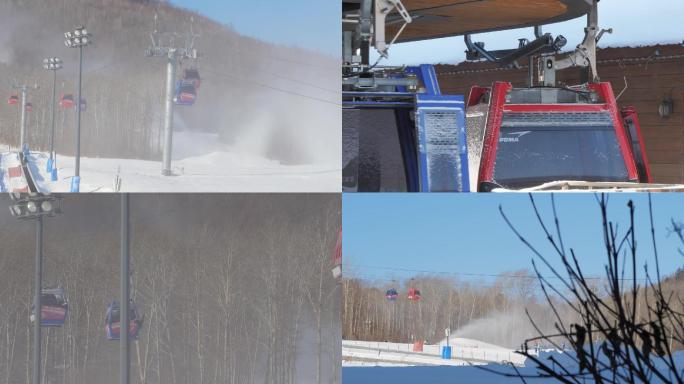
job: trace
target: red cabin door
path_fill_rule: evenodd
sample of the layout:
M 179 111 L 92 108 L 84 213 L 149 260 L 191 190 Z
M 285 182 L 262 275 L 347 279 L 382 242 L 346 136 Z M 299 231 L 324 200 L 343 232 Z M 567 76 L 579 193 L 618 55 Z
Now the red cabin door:
M 634 160 L 636 164 L 639 182 L 644 183 L 652 183 L 652 177 L 644 143 L 639 122 L 638 115 L 634 107 L 627 107 L 622 109 L 621 113 L 623 118 L 626 130 L 631 144 L 632 152 L 634 156 Z

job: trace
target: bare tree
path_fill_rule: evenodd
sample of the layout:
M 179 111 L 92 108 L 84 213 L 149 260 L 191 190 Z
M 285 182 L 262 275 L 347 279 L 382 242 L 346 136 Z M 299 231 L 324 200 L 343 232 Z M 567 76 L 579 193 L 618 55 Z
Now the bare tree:
M 649 251 L 637 247 L 636 235 L 639 228 L 635 222 L 635 206 L 632 200 L 628 201 L 629 226 L 621 230 L 616 222 L 610 221 L 608 213 L 608 196 L 603 194 L 595 197 L 601 214 L 603 242 L 602 246 L 605 259 L 605 290 L 597 289 L 597 285 L 583 273 L 581 257 L 564 242 L 554 196 L 551 196 L 552 224 L 547 224 L 540 213 L 534 197 L 530 195 L 531 204 L 545 238 L 554 251 L 554 255 L 545 255 L 514 226 L 500 207 L 501 215 L 520 240 L 534 255 L 533 264 L 548 306 L 555 316 L 555 332 L 545 332 L 538 328 L 539 336 L 526 341 L 521 353 L 533 362 L 539 373 L 538 377 L 548 377 L 566 383 L 582 383 L 589 379 L 597 383 L 648 382 L 679 383 L 684 382 L 684 373 L 674 360 L 674 349 L 684 346 L 684 301 L 672 288 L 666 287 L 667 280 L 661 276 L 651 196 L 648 207 L 652 245 Z M 540 342 L 562 349 L 569 348 L 571 352 L 562 358 L 553 355 L 544 359 L 530 349 L 530 344 Z M 655 274 L 644 264 L 642 273 L 638 264 L 639 256 L 649 252 L 654 258 Z M 684 241 L 681 226 L 672 221 L 671 231 Z M 557 283 L 541 273 L 538 263 L 551 272 Z M 560 258 L 562 269 L 554 268 L 550 257 Z M 573 316 L 562 315 L 561 306 L 569 307 Z M 534 317 L 528 314 L 530 321 L 535 324 Z
M 340 342 L 339 313 L 332 310 L 340 296 L 328 264 L 339 225 L 339 195 L 169 195 L 136 195 L 132 200 L 132 294 L 145 322 L 133 347 L 132 363 L 133 381 L 140 384 L 221 383 L 264 383 L 268 372 L 269 382 L 286 384 L 313 381 L 315 353 L 321 353 L 321 383 L 334 382 L 328 368 L 339 364 L 341 350 L 328 347 Z M 50 330 L 44 363 L 45 380 L 53 384 L 118 383 L 118 342 L 105 339 L 105 312 L 108 304 L 118 296 L 118 233 L 114 229 L 118 223 L 117 197 L 113 195 L 81 196 L 65 196 L 65 214 L 46 222 L 45 284 L 63 285 L 69 296 L 69 312 L 64 326 Z M 33 227 L 17 224 L 14 219 L 0 216 L 0 306 L 0 383 L 23 382 L 30 373 L 30 322 L 32 258 L 25 257 L 33 252 Z M 317 299 L 322 280 L 324 300 L 308 303 L 308 291 Z M 6 212 L 9 198 L 0 199 L 0 208 Z M 323 260 L 326 264 L 321 275 L 319 265 Z

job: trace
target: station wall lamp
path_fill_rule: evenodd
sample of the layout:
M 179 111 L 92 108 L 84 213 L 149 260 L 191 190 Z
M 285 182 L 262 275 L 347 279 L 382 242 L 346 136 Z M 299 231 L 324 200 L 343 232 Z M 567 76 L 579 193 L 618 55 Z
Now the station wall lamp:
M 660 117 L 664 119 L 668 118 L 673 114 L 674 110 L 674 104 L 673 100 L 668 97 L 664 97 L 659 105 L 658 109 L 658 113 Z

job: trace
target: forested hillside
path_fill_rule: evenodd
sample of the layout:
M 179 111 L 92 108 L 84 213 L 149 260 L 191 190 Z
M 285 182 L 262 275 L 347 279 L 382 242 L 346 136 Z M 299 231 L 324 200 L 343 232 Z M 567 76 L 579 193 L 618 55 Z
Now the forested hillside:
M 133 383 L 337 383 L 340 358 L 340 289 L 331 273 L 333 248 L 338 234 L 340 197 L 331 195 L 306 196 L 284 195 L 258 196 L 241 195 L 131 195 L 131 275 L 132 294 L 145 320 L 132 352 Z M 110 301 L 118 298 L 119 284 L 119 197 L 115 195 L 66 196 L 63 215 L 45 220 L 45 286 L 64 286 L 69 298 L 69 311 L 64 328 L 43 328 L 44 384 L 118 383 L 119 344 L 105 338 L 105 311 Z M 0 383 L 30 382 L 32 328 L 29 319 L 33 288 L 35 224 L 18 221 L 8 214 L 9 197 L 0 199 L 0 369 Z
M 34 107 L 29 116 L 29 142 L 33 148 L 45 149 L 48 143 L 49 105 L 51 98 L 52 74 L 42 68 L 42 58 L 56 56 L 65 60 L 64 69 L 58 72 L 58 92 L 75 93 L 77 78 L 78 50 L 65 48 L 63 33 L 84 24 L 93 35 L 93 44 L 85 49 L 84 95 L 88 109 L 83 115 L 82 141 L 84 156 L 156 159 L 160 157 L 163 120 L 163 96 L 166 72 L 165 59 L 144 57 L 157 14 L 159 32 L 194 32 L 200 34 L 195 47 L 204 55 L 197 63 L 185 60 L 182 69 L 197 64 L 203 79 L 196 106 L 176 108 L 176 129 L 219 133 L 222 140 L 236 148 L 288 164 L 319 163 L 339 164 L 340 155 L 340 122 L 338 60 L 316 53 L 317 46 L 308 49 L 270 44 L 240 35 L 238 31 L 191 12 L 176 8 L 164 2 L 123 0 L 0 0 L 0 95 L 4 96 L 0 110 L 0 141 L 14 145 L 18 142 L 18 107 L 6 105 L 14 83 L 38 85 L 39 89 L 30 91 L 29 100 Z M 56 146 L 59 153 L 71 154 L 74 150 L 75 110 L 58 109 Z
M 346 279 L 343 284 L 342 304 L 343 338 L 353 340 L 408 342 L 420 340 L 436 343 L 444 338 L 444 329 L 450 327 L 454 336 L 475 339 L 517 349 L 526 339 L 539 336 L 539 332 L 527 317 L 526 310 L 544 333 L 554 333 L 555 318 L 541 290 L 536 276 L 530 271 L 521 270 L 515 272 L 502 274 L 491 284 L 451 278 L 428 276 L 418 276 L 402 283 L 394 282 L 372 282 L 356 279 Z M 680 311 L 683 304 L 678 299 L 684 291 L 684 279 L 682 271 L 664 279 L 662 285 L 666 295 L 673 298 L 672 305 Z M 577 315 L 565 305 L 559 296 L 551 295 L 557 309 L 569 324 L 577 320 Z M 637 312 L 645 322 L 648 315 L 646 298 L 653 299 L 651 290 L 642 289 Z M 607 282 L 603 280 L 592 280 L 595 290 L 605 297 Z M 418 302 L 407 299 L 407 290 L 416 287 L 421 293 L 421 298 Z M 397 289 L 399 296 L 396 301 L 390 301 L 384 295 L 389 288 Z M 673 348 L 680 349 L 684 346 L 674 344 Z
M 435 344 L 444 338 L 444 328 L 451 328 L 453 336 L 471 338 L 513 348 L 519 347 L 525 338 L 535 336 L 536 332 L 525 316 L 525 308 L 529 309 L 538 322 L 548 330 L 552 325 L 552 318 L 539 299 L 538 284 L 529 271 L 522 270 L 512 273 L 504 274 L 490 284 L 442 277 L 420 276 L 400 284 L 387 282 L 373 283 L 355 279 L 345 280 L 343 287 L 343 339 L 401 342 L 407 343 L 422 339 Z M 417 301 L 408 300 L 407 293 L 410 288 L 419 289 L 422 298 Z M 389 301 L 384 295 L 389 288 L 394 288 L 400 293 L 396 301 Z

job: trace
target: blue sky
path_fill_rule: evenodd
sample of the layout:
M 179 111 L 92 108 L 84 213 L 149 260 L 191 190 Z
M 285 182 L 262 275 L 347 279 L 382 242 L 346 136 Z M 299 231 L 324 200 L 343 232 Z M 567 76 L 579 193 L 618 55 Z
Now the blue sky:
M 531 267 L 532 254 L 514 235 L 499 214 L 498 208 L 500 203 L 510 219 L 528 239 L 548 254 L 551 250 L 541 233 L 530 204 L 528 195 L 520 194 L 343 194 L 343 241 L 345 273 L 369 280 L 387 281 L 404 279 L 415 274 L 411 271 L 435 271 L 457 274 L 495 275 Z M 603 276 L 603 267 L 606 262 L 602 241 L 600 214 L 593 194 L 557 194 L 556 201 L 566 246 L 575 248 L 585 274 L 595 276 Z M 684 196 L 677 194 L 654 194 L 653 199 L 655 224 L 662 272 L 669 275 L 684 264 L 684 257 L 678 254 L 679 241 L 667 231 L 671 217 L 684 222 Z M 637 242 L 641 248 L 639 265 L 653 261 L 648 223 L 648 194 L 611 194 L 608 214 L 625 229 L 628 223 L 627 200 L 633 198 L 636 206 Z M 550 219 L 550 194 L 540 194 L 535 197 L 545 218 Z M 469 281 L 493 281 L 488 276 L 460 276 Z M 550 257 L 555 262 L 558 266 L 558 257 Z M 650 271 L 655 271 L 652 263 Z
M 230 0 L 171 0 L 173 4 L 196 11 L 226 25 L 231 25 L 241 34 L 280 44 L 303 47 L 322 52 L 330 55 L 339 56 L 341 40 L 341 5 L 340 1 L 324 0 L 291 0 L 287 1 L 261 0 L 248 0 L 244 1 Z
M 681 19 L 684 14 L 684 0 L 658 0 L 654 1 L 638 0 L 602 0 L 599 4 L 599 24 L 604 29 L 613 28 L 614 34 L 605 34 L 599 45 L 606 46 L 646 45 L 658 42 L 681 43 L 684 39 L 684 30 Z M 390 59 L 381 63 L 387 65 L 417 64 L 426 63 L 456 63 L 465 60 L 465 46 L 462 36 L 411 43 L 397 44 L 390 49 Z M 487 49 L 508 49 L 517 47 L 519 38 L 533 38 L 532 28 L 514 30 L 474 35 L 472 40 L 485 42 Z M 566 49 L 572 49 L 581 42 L 584 36 L 583 30 L 586 25 L 586 18 L 582 17 L 571 21 L 545 26 L 544 31 L 555 35 L 562 34 L 569 40 Z

